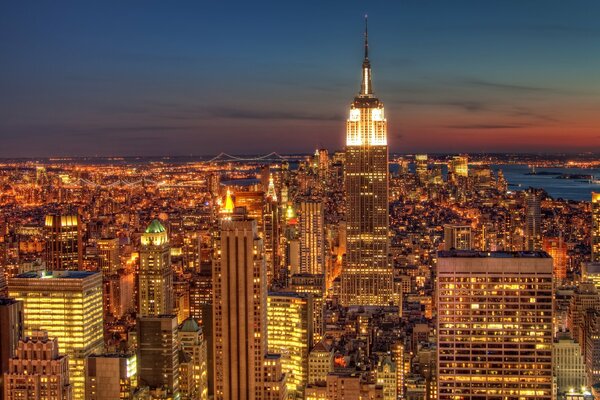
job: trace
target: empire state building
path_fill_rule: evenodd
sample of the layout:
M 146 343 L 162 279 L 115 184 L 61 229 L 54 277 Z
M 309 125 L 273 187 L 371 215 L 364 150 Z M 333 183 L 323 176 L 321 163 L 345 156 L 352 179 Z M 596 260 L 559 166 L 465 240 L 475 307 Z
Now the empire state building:
M 345 161 L 345 181 L 347 200 L 347 245 L 346 264 L 343 268 L 341 276 L 341 301 L 344 306 L 361 305 L 388 305 L 393 299 L 393 273 L 388 257 L 388 228 L 389 222 L 388 199 L 388 161 L 387 128 L 383 103 L 373 95 L 371 80 L 371 68 L 368 51 L 368 34 L 365 28 L 364 59 L 362 65 L 362 79 L 360 92 L 351 105 L 347 126 Z

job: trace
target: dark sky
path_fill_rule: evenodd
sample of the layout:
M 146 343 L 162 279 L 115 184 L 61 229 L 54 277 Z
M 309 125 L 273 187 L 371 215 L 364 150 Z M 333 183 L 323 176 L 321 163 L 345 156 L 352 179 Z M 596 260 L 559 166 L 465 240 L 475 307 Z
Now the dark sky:
M 406 152 L 519 151 L 523 152 L 600 151 L 600 1 L 509 0 L 294 1 L 245 2 L 221 1 L 18 1 L 0 3 L 0 157 L 26 157 L 69 155 L 208 155 L 225 151 L 230 153 L 307 152 L 319 147 L 342 148 L 348 105 L 359 88 L 364 13 L 368 13 L 374 91 L 386 106 L 391 151 Z

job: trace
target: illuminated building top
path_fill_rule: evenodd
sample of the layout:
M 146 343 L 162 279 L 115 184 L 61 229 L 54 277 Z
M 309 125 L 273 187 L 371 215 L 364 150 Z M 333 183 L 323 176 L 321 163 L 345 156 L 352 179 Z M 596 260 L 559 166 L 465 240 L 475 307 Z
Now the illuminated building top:
M 387 129 L 383 103 L 373 96 L 371 73 L 371 68 L 368 51 L 368 35 L 367 20 L 365 16 L 365 28 L 364 59 L 362 65 L 362 76 L 360 93 L 355 98 L 351 106 L 349 117 L 347 121 L 347 138 L 346 142 L 347 146 L 365 146 L 363 145 L 376 146 L 387 145 Z
M 168 243 L 168 236 L 166 230 L 162 224 L 155 218 L 150 224 L 142 235 L 140 240 L 142 245 L 155 245 L 157 246 Z
M 229 214 L 233 213 L 235 207 L 231 194 L 230 190 L 228 188 L 226 196 L 225 203 L 225 204 L 222 210 L 223 213 Z

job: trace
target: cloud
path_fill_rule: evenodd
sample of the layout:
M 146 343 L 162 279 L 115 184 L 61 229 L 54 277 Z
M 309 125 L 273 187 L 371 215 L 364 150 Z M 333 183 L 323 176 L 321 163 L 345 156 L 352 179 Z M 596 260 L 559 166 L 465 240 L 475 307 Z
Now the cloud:
M 447 125 L 446 127 L 451 129 L 472 130 L 484 130 L 507 129 L 517 129 L 529 127 L 534 124 L 518 123 L 500 123 L 498 124 L 469 124 Z
M 480 79 L 470 78 L 466 78 L 468 79 L 463 79 L 461 83 L 469 86 L 480 87 L 484 87 L 507 91 L 516 92 L 537 92 L 560 93 L 567 93 L 564 91 L 559 89 L 553 88 L 534 86 L 516 84 L 490 81 Z
M 204 115 L 211 117 L 230 119 L 270 120 L 303 120 L 326 121 L 342 121 L 343 119 L 341 115 L 335 114 L 318 114 L 308 113 L 300 111 L 296 112 L 292 111 L 265 111 L 253 109 L 246 109 L 225 107 L 206 108 Z

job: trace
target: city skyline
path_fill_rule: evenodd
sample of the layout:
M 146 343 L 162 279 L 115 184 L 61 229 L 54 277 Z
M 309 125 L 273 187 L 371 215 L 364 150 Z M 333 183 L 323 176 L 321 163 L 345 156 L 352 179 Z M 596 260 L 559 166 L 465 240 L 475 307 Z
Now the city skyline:
M 222 151 L 241 154 L 310 152 L 318 147 L 337 149 L 343 148 L 343 120 L 349 98 L 358 92 L 355 64 L 361 58 L 362 16 L 367 11 L 371 17 L 371 55 L 377 72 L 373 78 L 374 90 L 386 99 L 389 116 L 390 152 L 575 152 L 600 150 L 600 136 L 594 127 L 599 90 L 595 71 L 600 63 L 593 44 L 600 33 L 593 18 L 594 2 L 506 2 L 484 5 L 469 0 L 449 4 L 443 2 L 363 5 L 353 1 L 342 6 L 334 3 L 298 9 L 290 5 L 269 6 L 265 4 L 237 5 L 234 13 L 227 6 L 183 4 L 178 10 L 156 3 L 132 4 L 118 7 L 105 3 L 96 6 L 10 4 L 2 14 L 0 36 L 9 39 L 0 44 L 7 55 L 0 79 L 3 94 L 0 98 L 0 137 L 4 142 L 0 157 L 168 155 L 216 154 Z

